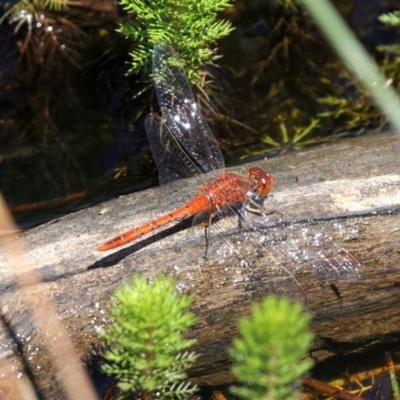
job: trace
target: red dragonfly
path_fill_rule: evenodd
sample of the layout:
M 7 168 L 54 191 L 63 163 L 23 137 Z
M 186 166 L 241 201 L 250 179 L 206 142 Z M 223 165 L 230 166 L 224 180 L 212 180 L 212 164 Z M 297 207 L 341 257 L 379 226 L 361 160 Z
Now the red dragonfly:
M 212 216 L 217 211 L 226 207 L 244 203 L 256 197 L 265 198 L 271 190 L 274 181 L 271 175 L 258 167 L 254 167 L 249 170 L 247 178 L 238 174 L 225 172 L 220 174 L 218 178 L 206 184 L 201 190 L 201 194 L 196 197 L 188 203 L 181 207 L 141 226 L 128 231 L 111 239 L 97 248 L 98 251 L 106 251 L 121 246 L 134 240 L 145 234 L 150 232 L 175 220 L 192 217 L 201 213 L 208 213 Z
M 175 180 L 204 172 L 210 172 L 224 169 L 224 161 L 220 148 L 212 132 L 204 118 L 198 110 L 189 84 L 172 48 L 165 44 L 157 43 L 153 52 L 153 75 L 158 101 L 161 107 L 163 119 L 156 114 L 149 114 L 146 119 L 146 130 L 152 152 L 158 167 L 160 184 L 164 184 Z M 269 194 L 274 182 L 273 177 L 267 172 L 257 167 L 249 169 L 248 177 L 222 171 L 218 178 L 208 183 L 200 190 L 200 194 L 188 203 L 176 210 L 138 227 L 121 234 L 111 239 L 97 248 L 97 251 L 105 251 L 121 246 L 134 240 L 145 234 L 176 220 L 192 217 L 202 213 L 206 213 L 211 216 L 219 210 L 232 206 L 249 202 L 258 202 Z M 177 161 L 183 157 L 182 163 Z
M 158 168 L 160 184 L 170 183 L 179 179 L 205 173 L 224 171 L 224 162 L 222 152 L 210 128 L 198 108 L 186 76 L 173 49 L 165 44 L 159 43 L 154 46 L 153 57 L 153 77 L 158 100 L 162 113 L 162 119 L 156 114 L 148 114 L 145 125 L 151 150 Z M 97 248 L 98 251 L 106 251 L 128 243 L 175 220 L 194 217 L 194 222 L 198 220 L 197 216 L 208 217 L 210 223 L 213 216 L 223 213 L 225 209 L 235 210 L 241 220 L 245 221 L 245 211 L 254 206 L 258 211 L 254 212 L 264 218 L 268 213 L 262 207 L 262 203 L 269 193 L 274 183 L 273 177 L 259 167 L 249 169 L 248 177 L 226 172 L 220 172 L 217 178 L 204 185 L 199 195 L 181 207 L 154 220 L 114 237 Z M 306 262 L 308 267 L 325 276 L 360 278 L 362 267 L 354 255 L 340 248 L 328 255 L 322 252 L 311 252 L 307 246 L 301 248 L 294 240 L 286 239 L 283 250 L 266 251 L 275 254 L 276 264 L 290 276 L 283 264 L 288 257 L 298 264 Z M 263 239 L 257 238 L 258 244 L 265 240 L 264 249 L 278 241 L 272 237 L 270 231 L 266 234 L 262 234 Z M 254 228 L 250 224 L 251 229 L 247 229 L 246 237 L 250 237 Z M 257 221 L 254 227 L 258 226 Z

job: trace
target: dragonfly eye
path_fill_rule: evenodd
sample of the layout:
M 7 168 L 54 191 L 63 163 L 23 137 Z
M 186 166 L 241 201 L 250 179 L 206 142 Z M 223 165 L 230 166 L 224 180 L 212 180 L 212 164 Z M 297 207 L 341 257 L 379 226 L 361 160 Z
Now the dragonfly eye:
M 271 190 L 274 183 L 274 178 L 267 172 L 258 167 L 254 167 L 249 170 L 249 180 L 251 181 L 253 189 L 259 196 L 264 197 L 268 195 Z

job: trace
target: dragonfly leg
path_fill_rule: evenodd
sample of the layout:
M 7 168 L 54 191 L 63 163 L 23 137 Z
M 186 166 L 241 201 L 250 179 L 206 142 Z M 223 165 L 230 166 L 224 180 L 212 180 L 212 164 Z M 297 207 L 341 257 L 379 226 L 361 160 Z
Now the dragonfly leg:
M 205 234 L 206 249 L 205 250 L 204 259 L 207 259 L 208 252 L 210 243 L 211 229 L 212 221 L 215 216 L 215 213 L 208 211 L 203 211 L 205 212 L 201 212 L 194 216 L 192 223 L 192 225 L 202 227 L 204 226 Z
M 204 259 L 207 259 L 208 252 L 210 241 L 210 232 L 213 216 L 214 218 L 214 213 L 210 213 L 208 217 L 208 221 L 206 225 L 205 223 L 205 238 L 206 246 L 205 250 Z
M 246 208 L 244 204 L 240 207 L 240 209 L 238 213 L 238 225 L 240 229 L 243 229 L 243 222 L 245 221 L 246 213 Z
M 268 216 L 272 214 L 276 214 L 280 216 L 280 217 L 284 217 L 282 213 L 275 209 L 268 210 L 264 208 L 262 204 L 258 201 L 250 197 L 248 197 L 245 202 L 244 202 L 240 208 L 239 213 L 240 225 L 246 218 L 246 212 L 250 213 L 250 214 L 263 217 Z

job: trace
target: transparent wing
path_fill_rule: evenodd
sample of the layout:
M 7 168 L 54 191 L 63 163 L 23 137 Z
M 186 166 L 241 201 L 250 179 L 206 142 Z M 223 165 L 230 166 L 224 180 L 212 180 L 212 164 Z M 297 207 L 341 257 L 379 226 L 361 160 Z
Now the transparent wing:
M 202 170 L 196 164 L 177 140 L 175 136 L 161 118 L 156 114 L 150 114 L 146 117 L 145 126 L 152 154 L 157 165 L 159 177 L 159 183 L 163 185 L 181 179 L 190 177 L 202 173 Z
M 314 230 L 292 221 L 287 217 L 278 216 L 274 218 L 270 213 L 264 212 L 261 205 L 255 216 L 250 213 L 246 213 L 246 220 L 242 222 L 251 234 L 249 236 L 256 235 L 258 244 L 259 243 L 277 259 L 284 264 L 286 259 L 293 265 L 302 266 L 317 275 L 326 279 L 341 280 L 352 280 L 356 281 L 362 277 L 362 267 L 359 261 L 352 253 L 337 245 L 331 236 L 334 231 L 340 228 L 328 222 L 326 228 L 321 224 L 318 230 Z
M 291 223 L 287 221 L 280 222 L 282 218 L 265 216 L 265 224 L 256 223 L 250 218 L 243 221 L 240 229 L 236 226 L 234 218 L 225 218 L 211 228 L 215 231 L 209 236 L 212 238 L 218 235 L 224 239 L 218 241 L 211 239 L 208 253 L 209 257 L 213 257 L 227 271 L 227 280 L 232 278 L 236 283 L 243 282 L 245 291 L 255 290 L 263 294 L 272 293 L 278 296 L 286 296 L 299 301 L 308 301 L 313 299 L 310 283 L 321 281 L 330 283 L 330 289 L 334 291 L 337 297 L 341 297 L 341 291 L 350 283 L 359 281 L 363 275 L 363 267 L 355 255 L 341 246 L 340 240 L 331 237 L 332 230 L 322 235 L 300 224 Z
M 224 162 L 221 150 L 209 126 L 199 111 L 184 71 L 172 48 L 164 43 L 158 43 L 154 46 L 153 55 L 153 77 L 158 100 L 162 113 L 161 121 L 153 115 L 148 116 L 146 122 L 146 130 L 152 152 L 159 170 L 160 183 L 164 184 L 181 178 L 224 168 Z

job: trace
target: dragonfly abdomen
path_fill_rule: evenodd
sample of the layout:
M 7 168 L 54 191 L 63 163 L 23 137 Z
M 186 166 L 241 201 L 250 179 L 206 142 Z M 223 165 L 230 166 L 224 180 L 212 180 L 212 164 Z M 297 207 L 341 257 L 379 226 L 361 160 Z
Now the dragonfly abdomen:
M 171 212 L 142 225 L 142 226 L 135 228 L 113 238 L 103 244 L 97 248 L 97 251 L 106 251 L 120 246 L 130 242 L 171 222 L 180 219 L 184 219 L 201 212 L 206 211 L 212 208 L 209 197 L 205 194 L 204 194 L 197 197 L 185 205 Z
M 135 228 L 115 237 L 98 247 L 96 251 L 106 251 L 120 246 L 130 242 L 173 221 L 190 217 L 203 212 L 213 213 L 217 209 L 244 202 L 246 198 L 246 194 L 250 186 L 249 180 L 239 175 L 231 173 L 222 173 L 217 179 L 206 184 L 202 190 L 201 194 L 183 206 L 154 220 L 144 224 L 142 226 Z

